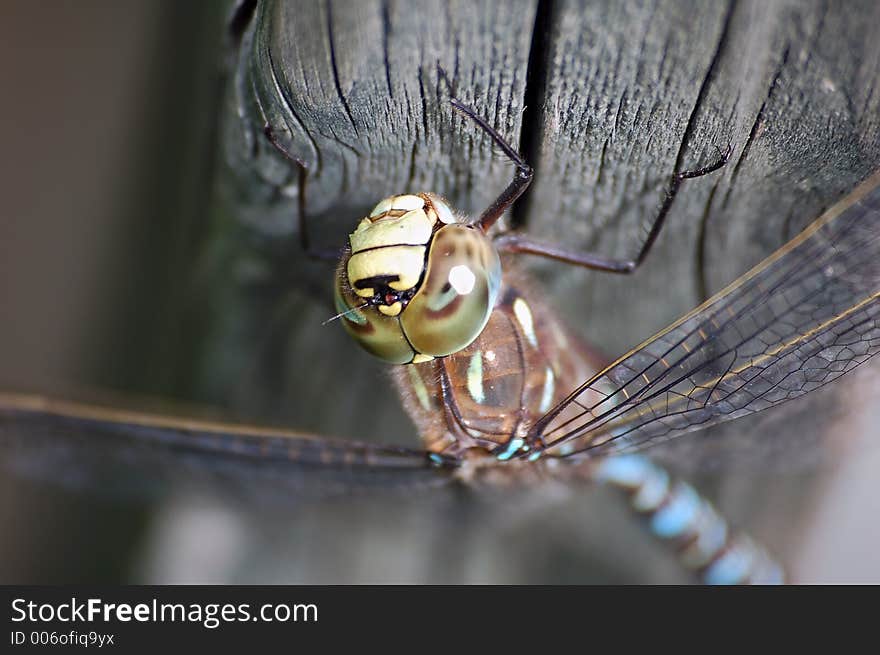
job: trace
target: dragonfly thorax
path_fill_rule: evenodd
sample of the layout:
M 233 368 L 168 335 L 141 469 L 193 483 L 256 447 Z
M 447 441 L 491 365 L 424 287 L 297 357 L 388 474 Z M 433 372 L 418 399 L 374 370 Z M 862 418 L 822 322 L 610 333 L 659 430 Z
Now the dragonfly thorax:
M 336 305 L 346 329 L 367 351 L 389 362 L 401 364 L 425 361 L 457 352 L 474 341 L 483 329 L 495 304 L 501 279 L 500 259 L 491 241 L 481 229 L 458 220 L 444 200 L 433 194 L 424 193 L 416 195 L 399 195 L 383 199 L 349 236 L 349 245 L 339 265 L 335 290 Z

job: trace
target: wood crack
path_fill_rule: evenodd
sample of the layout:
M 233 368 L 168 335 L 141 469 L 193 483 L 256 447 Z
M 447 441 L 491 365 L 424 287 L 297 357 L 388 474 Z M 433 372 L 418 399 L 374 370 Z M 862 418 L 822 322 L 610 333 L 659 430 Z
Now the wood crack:
M 790 45 L 784 50 L 778 66 L 773 76 L 764 99 L 756 115 L 749 132 L 749 135 L 733 168 L 731 176 L 731 183 L 726 193 L 721 205 L 722 209 L 727 208 L 732 191 L 737 179 L 742 166 L 747 157 L 764 121 L 767 104 L 771 99 L 783 71 L 788 61 L 790 54 Z
M 554 11 L 553 0 L 539 0 L 536 8 L 528 59 L 524 92 L 519 144 L 521 154 L 524 160 L 533 167 L 537 177 L 542 140 L 545 136 L 541 121 L 542 117 L 542 101 L 546 86 L 546 78 L 550 46 L 549 39 Z M 510 210 L 510 224 L 512 228 L 520 227 L 526 224 L 528 205 L 524 198 L 520 198 Z
M 266 54 L 269 65 L 269 69 L 273 84 L 278 95 L 282 100 L 289 114 L 296 122 L 301 133 L 305 135 L 311 146 L 315 157 L 316 164 L 314 173 L 318 174 L 322 170 L 323 162 L 321 152 L 316 141 L 309 131 L 304 128 L 304 123 L 296 111 L 291 98 L 282 86 L 280 82 L 275 62 L 270 50 L 267 47 Z M 267 121 L 264 110 L 260 102 L 260 109 Z M 308 167 L 303 160 L 301 165 L 308 171 Z M 259 101 L 259 94 L 254 90 L 254 95 Z M 299 159 L 294 153 L 290 153 L 298 160 Z
M 682 141 L 676 159 L 675 171 L 684 170 L 683 164 L 686 146 L 696 127 L 696 118 L 705 101 L 710 84 L 729 38 L 734 2 L 729 6 L 724 19 L 723 26 L 716 49 L 713 55 L 702 82 L 695 102 L 687 122 Z
M 328 39 L 330 60 L 335 89 L 349 121 L 356 134 L 358 134 L 358 130 L 349 106 L 347 101 L 342 91 L 341 83 L 336 58 L 332 21 L 331 1 L 327 0 L 326 11 L 327 35 Z
M 381 14 L 382 16 L 382 38 L 383 60 L 385 71 L 385 78 L 389 96 L 393 101 L 394 97 L 393 87 L 391 80 L 389 50 L 389 46 L 391 30 L 390 10 L 388 0 L 385 0 L 382 4 Z

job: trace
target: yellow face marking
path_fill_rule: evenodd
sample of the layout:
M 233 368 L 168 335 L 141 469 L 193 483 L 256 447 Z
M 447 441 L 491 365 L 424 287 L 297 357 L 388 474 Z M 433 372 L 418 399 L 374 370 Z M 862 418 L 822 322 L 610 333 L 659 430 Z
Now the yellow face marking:
M 369 249 L 404 244 L 414 245 L 419 244 L 425 244 L 430 240 L 432 233 L 432 223 L 423 209 L 416 209 L 408 212 L 398 217 L 383 217 L 373 221 L 363 219 L 349 238 L 353 254 Z
M 391 317 L 399 315 L 402 310 L 402 305 L 399 300 L 391 305 L 378 305 L 377 307 L 380 313 Z
M 467 389 L 474 401 L 480 404 L 484 403 L 485 397 L 483 382 L 482 352 L 478 350 L 471 356 L 468 368 L 467 377 Z
M 391 210 L 403 210 L 407 211 L 424 208 L 425 201 L 420 197 L 416 195 L 407 194 L 395 196 L 391 200 Z
M 396 275 L 399 280 L 389 283 L 390 288 L 401 291 L 414 287 L 420 279 L 424 262 L 425 246 L 394 246 L 366 252 L 353 254 L 349 259 L 347 266 L 349 281 L 356 294 L 362 297 L 372 297 L 375 292 L 372 288 L 362 289 L 356 286 L 358 281 L 381 276 Z
M 390 211 L 408 211 L 423 208 L 425 203 L 421 197 L 409 194 L 404 195 L 390 196 L 380 201 L 373 209 L 370 214 L 370 218 L 378 217 Z
M 418 353 L 413 358 L 411 363 L 416 364 L 425 362 L 433 360 L 434 356 Z
M 532 314 L 526 302 L 521 298 L 516 298 L 513 303 L 513 308 L 514 314 L 527 340 L 531 346 L 537 348 L 537 338 L 534 329 Z

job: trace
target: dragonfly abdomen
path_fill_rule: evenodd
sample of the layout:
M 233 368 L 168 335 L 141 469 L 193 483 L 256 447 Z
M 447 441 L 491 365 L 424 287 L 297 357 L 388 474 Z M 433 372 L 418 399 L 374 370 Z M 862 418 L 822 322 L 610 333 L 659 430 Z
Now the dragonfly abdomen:
M 702 582 L 709 584 L 778 584 L 784 581 L 783 570 L 765 549 L 747 535 L 733 531 L 710 503 L 699 495 L 692 486 L 682 481 L 671 478 L 667 472 L 644 457 L 636 455 L 621 455 L 601 459 L 591 471 L 591 477 L 598 482 L 627 492 L 632 509 L 645 518 L 653 534 L 674 547 L 682 564 L 699 575 Z

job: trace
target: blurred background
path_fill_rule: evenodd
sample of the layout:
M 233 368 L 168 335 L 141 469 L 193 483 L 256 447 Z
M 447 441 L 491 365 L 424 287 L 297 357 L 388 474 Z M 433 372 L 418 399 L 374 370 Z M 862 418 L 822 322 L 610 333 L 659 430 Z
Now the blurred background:
M 175 287 L 188 269 L 185 258 L 210 208 L 209 188 L 220 75 L 224 7 L 219 3 L 108 2 L 64 3 L 54 6 L 3 2 L 3 81 L 14 100 L 4 109 L 2 193 L 7 200 L 2 227 L 3 367 L 0 375 L 6 386 L 63 390 L 68 384 L 125 387 L 132 381 L 166 392 L 173 383 L 168 370 L 149 370 L 159 351 L 175 347 L 163 322 L 174 313 Z
M 207 242 L 201 237 L 229 218 L 217 139 L 228 43 L 224 25 L 228 8 L 219 2 L 90 2 L 71 3 L 0 3 L 0 81 L 6 92 L 2 122 L 0 249 L 0 389 L 72 395 L 118 393 L 154 408 L 173 398 L 188 412 L 268 422 L 348 437 L 356 429 L 411 445 L 412 430 L 402 413 L 369 418 L 308 413 L 309 396 L 282 408 L 254 402 L 246 371 L 249 355 L 235 355 L 208 338 L 218 317 L 204 310 L 238 232 Z M 264 503 L 239 495 L 178 483 L 146 496 L 102 490 L 99 484 L 72 485 L 7 470 L 0 481 L 0 582 L 600 582 L 679 581 L 677 569 L 604 492 L 556 488 L 475 497 L 456 489 L 399 495 L 313 497 L 309 494 Z M 797 465 L 790 472 L 737 470 L 733 475 L 702 477 L 722 509 L 770 543 L 803 581 L 880 581 L 880 502 L 874 492 L 880 460 L 877 442 L 880 407 L 876 368 L 851 375 L 845 406 L 831 395 L 811 407 L 836 407 L 835 429 L 851 436 L 817 467 Z M 306 354 L 313 340 L 330 338 L 331 348 L 345 348 L 344 335 L 315 330 L 328 305 L 310 300 L 312 289 L 280 293 L 285 305 L 267 323 L 292 313 L 309 318 L 293 331 Z M 282 360 L 315 373 L 312 394 L 340 393 L 338 378 L 320 369 L 320 360 L 287 351 Z M 371 385 L 384 375 L 373 363 L 350 374 Z M 781 429 L 785 417 L 760 429 L 756 421 L 736 431 Z M 796 483 L 773 495 L 777 476 Z M 259 268 L 259 262 L 245 256 L 235 268 Z M 278 337 L 265 337 L 268 358 Z
M 210 207 L 209 189 L 217 113 L 225 7 L 220 2 L 114 2 L 54 3 L 3 2 L 0 6 L 0 76 L 8 98 L 0 127 L 4 149 L 0 186 L 5 202 L 0 223 L 0 362 L 0 388 L 63 394 L 82 388 L 116 389 L 172 396 L 182 385 L 173 350 L 180 348 L 180 332 L 170 328 L 180 279 L 189 273 L 186 257 Z M 0 502 L 4 525 L 0 568 L 6 581 L 126 579 L 131 551 L 144 531 L 145 513 L 106 504 L 100 497 L 86 498 L 5 478 Z

